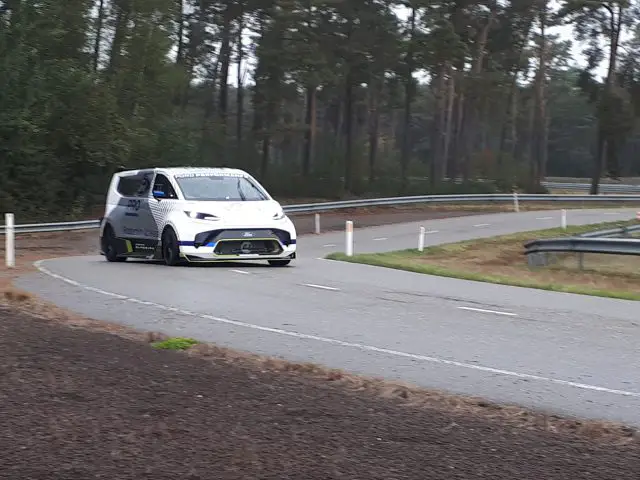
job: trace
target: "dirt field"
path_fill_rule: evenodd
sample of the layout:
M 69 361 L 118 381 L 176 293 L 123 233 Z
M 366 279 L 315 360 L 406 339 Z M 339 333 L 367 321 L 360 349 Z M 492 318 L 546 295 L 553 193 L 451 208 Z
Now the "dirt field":
M 609 446 L 574 435 L 504 426 L 495 420 L 433 408 L 407 406 L 399 399 L 374 397 L 366 392 L 346 391 L 339 380 L 321 382 L 295 372 L 279 373 L 221 360 L 205 360 L 177 352 L 155 350 L 145 344 L 114 335 L 74 329 L 0 307 L 0 479 L 81 480 L 93 478 L 142 480 L 217 479 L 448 479 L 636 479 L 640 464 L 640 444 L 635 442 L 625 445 Z

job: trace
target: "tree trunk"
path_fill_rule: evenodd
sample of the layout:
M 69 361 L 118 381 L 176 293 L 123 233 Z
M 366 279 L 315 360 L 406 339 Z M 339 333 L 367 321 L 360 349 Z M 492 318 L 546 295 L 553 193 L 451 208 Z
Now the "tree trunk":
M 353 92 L 352 75 L 349 70 L 346 77 L 345 93 L 344 97 L 345 109 L 344 119 L 345 125 L 345 142 L 344 175 L 344 187 L 345 193 L 351 193 L 353 189 L 353 111 Z
M 512 161 L 515 153 L 517 142 L 516 133 L 517 135 L 517 125 L 513 122 L 516 117 L 514 117 L 514 108 L 517 114 L 517 99 L 518 85 L 517 80 L 526 51 L 535 17 L 533 8 L 531 13 L 527 18 L 527 22 L 522 43 L 519 47 L 518 62 L 511 71 L 511 80 L 509 92 L 505 106 L 504 115 L 501 127 L 500 140 L 497 161 L 498 170 L 502 167 L 504 159 L 504 152 L 507 140 L 507 133 L 511 131 L 510 146 L 509 150 Z
M 510 119 L 508 122 L 510 125 L 510 142 L 508 151 L 509 157 L 512 161 L 517 161 L 516 155 L 518 142 L 519 142 L 518 129 L 518 120 L 520 96 L 519 90 L 515 89 L 513 93 L 513 97 L 511 100 L 511 109 L 509 113 Z M 503 166 L 500 163 L 499 168 Z
M 178 10 L 177 15 L 178 28 L 177 33 L 177 43 L 176 64 L 180 65 L 184 63 L 184 0 L 176 0 Z M 104 0 L 100 0 L 101 7 Z
M 244 99 L 244 88 L 242 71 L 243 53 L 243 49 L 242 36 L 244 28 L 243 17 L 242 11 L 239 16 L 237 38 L 237 80 L 236 103 L 236 109 L 237 113 L 236 118 L 236 138 L 238 153 L 239 155 L 242 144 L 243 136 Z
M 461 87 L 459 90 L 457 101 L 455 131 L 452 156 L 451 176 L 454 181 L 461 173 L 460 157 L 462 149 L 461 142 L 463 135 L 464 119 L 466 99 Z M 459 88 L 461 84 L 463 79 L 463 72 L 459 72 Z
M 444 148 L 444 140 L 446 125 L 446 104 L 447 96 L 445 92 L 446 88 L 446 78 L 445 80 L 447 66 L 443 65 L 438 69 L 437 76 L 434 82 L 435 86 L 435 108 L 431 138 L 432 147 L 431 158 L 429 164 L 429 185 L 433 188 L 437 182 L 437 165 L 443 164 Z
M 546 118 L 545 116 L 542 128 L 542 134 L 541 139 L 544 146 L 540 160 L 540 175 L 541 179 L 545 179 L 547 174 L 548 154 L 549 133 L 550 115 L 545 111 Z
M 369 125 L 369 153 L 368 157 L 369 163 L 369 183 L 373 183 L 376 178 L 376 162 L 378 153 L 380 120 L 380 110 L 381 80 L 377 79 L 373 83 L 373 89 L 370 106 Z
M 261 179 L 265 180 L 268 173 L 268 168 L 270 161 L 270 156 L 271 138 L 269 133 L 265 133 L 262 142 L 262 148 L 260 170 L 260 175 Z
M 97 72 L 98 68 L 101 49 L 102 33 L 104 16 L 104 0 L 99 0 L 98 10 L 97 14 L 96 23 L 96 29 L 94 45 L 93 52 L 93 71 Z
M 529 164 L 529 174 L 530 178 L 535 178 L 536 174 L 536 163 L 534 154 L 535 134 L 535 123 L 536 111 L 535 96 L 529 99 L 529 110 L 527 134 L 523 151 L 524 160 Z
M 210 83 L 210 95 L 209 99 L 205 102 L 204 111 L 204 119 L 206 120 L 210 119 L 213 115 L 215 111 L 215 103 L 216 87 L 219 70 L 220 60 L 220 55 L 218 55 L 213 70 L 211 74 Z
M 532 187 L 536 188 L 540 187 L 542 167 L 546 157 L 545 152 L 547 146 L 544 140 L 545 136 L 546 112 L 546 101 L 545 94 L 547 54 L 546 24 L 546 0 L 542 0 L 539 14 L 540 30 L 540 39 L 539 66 L 535 82 L 535 117 L 533 129 L 534 133 L 533 147 L 534 153 L 532 160 L 536 164 L 535 175 L 531 177 Z
M 478 101 L 481 96 L 477 86 L 482 72 L 483 62 L 486 54 L 485 50 L 488 38 L 489 32 L 493 24 L 496 12 L 492 9 L 490 16 L 478 36 L 476 52 L 469 77 L 472 83 L 468 87 L 473 91 L 473 95 L 470 99 L 467 94 L 466 110 L 464 115 L 462 131 L 464 152 L 463 157 L 462 173 L 464 181 L 469 180 L 471 164 L 471 159 L 476 147 L 477 127 L 479 113 L 478 108 Z
M 455 78 L 452 66 L 449 66 L 449 79 L 446 109 L 446 120 L 444 140 L 443 151 L 438 181 L 441 181 L 448 171 L 451 139 L 453 123 L 453 112 L 455 100 Z
M 110 75 L 113 75 L 117 70 L 119 66 L 119 61 L 127 31 L 130 17 L 130 10 L 128 2 L 123 2 L 117 9 L 115 30 L 110 53 L 109 65 L 108 70 Z
M 610 15 L 609 29 L 610 37 L 610 46 L 608 68 L 605 86 L 605 99 L 610 96 L 614 85 L 618 53 L 624 8 L 621 4 L 617 4 L 617 9 L 609 6 L 605 7 Z M 600 180 L 607 161 L 607 153 L 610 149 L 608 143 L 613 141 L 606 133 L 602 124 L 602 119 L 599 119 L 599 137 L 598 146 L 595 159 L 594 171 L 591 185 L 590 194 L 598 194 Z
M 401 168 L 401 174 L 402 190 L 405 191 L 408 185 L 408 169 L 410 158 L 410 135 L 412 111 L 413 98 L 415 94 L 415 82 L 413 78 L 414 64 L 414 41 L 416 26 L 416 16 L 417 12 L 414 6 L 411 11 L 410 22 L 410 35 L 408 49 L 405 59 L 406 64 L 405 79 L 405 90 L 404 115 L 401 156 L 400 160 Z
M 228 81 L 231 59 L 231 4 L 229 4 L 225 10 L 221 37 L 220 60 L 219 95 L 219 117 L 224 149 L 223 156 L 226 160 L 227 144 L 226 146 L 227 134 L 228 112 Z
M 304 147 L 303 153 L 302 172 L 303 176 L 306 177 L 310 176 L 313 153 L 315 146 L 316 124 L 316 119 L 317 115 L 316 108 L 317 89 L 316 86 L 308 86 L 306 93 L 305 124 Z

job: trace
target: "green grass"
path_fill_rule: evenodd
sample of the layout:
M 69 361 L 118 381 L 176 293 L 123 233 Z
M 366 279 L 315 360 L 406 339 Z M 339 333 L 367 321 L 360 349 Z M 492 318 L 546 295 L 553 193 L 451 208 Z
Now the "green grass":
M 596 230 L 614 228 L 638 223 L 634 221 L 624 222 L 619 221 L 581 226 L 569 226 L 566 230 L 555 228 L 460 242 L 425 248 L 423 252 L 414 249 L 372 254 L 360 254 L 349 257 L 342 253 L 331 253 L 325 257 L 329 259 L 403 270 L 417 273 L 475 281 L 540 289 L 554 291 L 630 300 L 640 300 L 637 274 L 619 275 L 614 279 L 619 283 L 621 280 L 629 282 L 628 289 L 623 290 L 611 288 L 606 275 L 596 271 L 589 272 L 588 275 L 595 275 L 602 286 L 581 284 L 586 273 L 576 270 L 571 272 L 551 267 L 530 268 L 527 264 L 523 244 L 529 240 L 574 235 Z M 511 260 L 512 265 L 502 266 L 494 260 L 500 256 Z M 477 271 L 481 265 L 483 271 Z
M 157 342 L 151 344 L 154 348 L 168 350 L 185 350 L 194 345 L 201 343 L 196 340 L 191 338 L 177 337 L 173 337 L 163 341 Z

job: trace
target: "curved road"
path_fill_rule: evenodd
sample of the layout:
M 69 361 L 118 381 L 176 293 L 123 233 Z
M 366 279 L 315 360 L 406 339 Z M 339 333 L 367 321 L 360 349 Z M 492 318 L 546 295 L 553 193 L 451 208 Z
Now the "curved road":
M 108 263 L 98 256 L 53 259 L 39 263 L 41 272 L 20 278 L 17 285 L 61 306 L 98 319 L 176 335 L 190 336 L 234 348 L 301 361 L 310 361 L 369 375 L 398 379 L 425 386 L 570 415 L 620 421 L 640 426 L 640 319 L 637 302 L 582 296 L 444 278 L 321 259 L 326 253 L 343 249 L 342 232 L 299 238 L 300 257 L 294 267 L 282 269 L 246 264 L 170 268 L 147 262 Z M 558 226 L 561 212 L 546 211 L 481 215 L 424 222 L 429 245 Z M 420 222 L 355 230 L 355 252 L 385 251 L 416 246 Z M 568 224 L 583 224 L 634 218 L 635 210 L 569 210 Z

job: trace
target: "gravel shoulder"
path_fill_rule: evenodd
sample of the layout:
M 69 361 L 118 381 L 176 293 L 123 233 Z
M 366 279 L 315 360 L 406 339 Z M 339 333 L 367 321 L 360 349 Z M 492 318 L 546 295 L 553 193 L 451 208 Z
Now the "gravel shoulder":
M 524 428 L 507 424 L 489 414 L 478 416 L 462 408 L 412 405 L 389 389 L 387 397 L 371 394 L 363 382 L 360 388 L 345 388 L 345 379 L 335 372 L 321 381 L 302 366 L 287 370 L 282 363 L 250 364 L 228 352 L 224 355 L 214 348 L 195 350 L 193 354 L 155 350 L 133 333 L 90 330 L 77 322 L 73 328 L 49 309 L 41 318 L 6 305 L 0 308 L 0 479 L 68 480 L 94 478 L 125 479 L 386 479 L 584 479 L 635 479 L 640 468 L 640 445 L 635 438 L 614 446 L 596 439 L 590 429 L 574 434 L 555 431 L 547 426 Z

